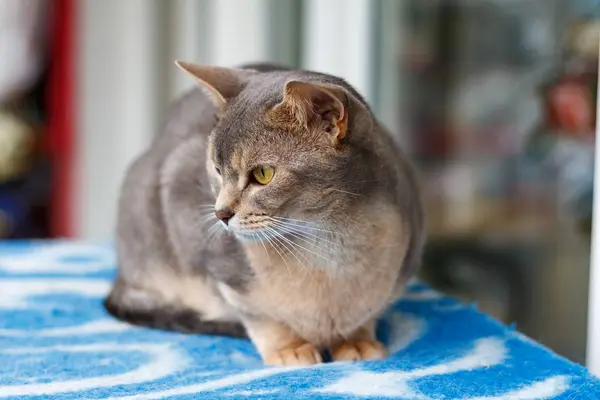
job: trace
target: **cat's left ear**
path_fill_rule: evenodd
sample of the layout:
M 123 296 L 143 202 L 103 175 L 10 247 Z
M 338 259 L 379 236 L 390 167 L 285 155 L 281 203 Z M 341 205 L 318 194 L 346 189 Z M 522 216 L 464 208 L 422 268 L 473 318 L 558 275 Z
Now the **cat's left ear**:
M 257 72 L 256 71 L 222 67 L 201 65 L 176 60 L 175 64 L 185 72 L 191 75 L 197 80 L 219 110 L 222 110 L 229 100 L 237 96 L 245 87 L 250 76 Z
M 280 121 L 292 119 L 300 128 L 312 130 L 316 129 L 324 131 L 335 142 L 345 138 L 348 130 L 348 96 L 345 90 L 340 86 L 298 81 L 288 81 L 284 87 L 283 100 L 271 110 L 271 116 Z

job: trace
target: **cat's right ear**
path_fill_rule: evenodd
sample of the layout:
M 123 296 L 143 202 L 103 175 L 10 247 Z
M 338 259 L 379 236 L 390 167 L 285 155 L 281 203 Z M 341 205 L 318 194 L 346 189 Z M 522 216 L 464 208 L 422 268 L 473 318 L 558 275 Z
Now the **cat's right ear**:
M 175 64 L 181 69 L 192 76 L 200 83 L 200 87 L 204 89 L 218 109 L 222 110 L 226 104 L 230 99 L 235 97 L 242 91 L 246 84 L 249 77 L 254 71 L 212 66 L 208 66 L 195 64 L 182 61 L 175 61 Z

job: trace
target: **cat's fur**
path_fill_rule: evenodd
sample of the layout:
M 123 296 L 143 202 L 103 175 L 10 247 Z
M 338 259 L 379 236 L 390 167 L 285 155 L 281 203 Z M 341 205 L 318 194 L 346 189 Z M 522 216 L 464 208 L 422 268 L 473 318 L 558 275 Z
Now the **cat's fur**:
M 206 67 L 183 63 L 179 66 L 199 79 L 200 85 L 175 103 L 163 132 L 157 135 L 150 148 L 133 163 L 125 178 L 120 199 L 117 234 L 119 274 L 105 307 L 113 314 L 132 323 L 191 332 L 242 336 L 247 332 L 268 364 L 286 365 L 320 363 L 320 352 L 330 349 L 334 360 L 376 359 L 385 356 L 385 348 L 375 340 L 375 319 L 398 297 L 419 266 L 424 239 L 424 218 L 418 189 L 409 162 L 357 92 L 343 80 L 329 75 L 258 64 L 241 69 Z M 264 186 L 250 180 L 251 170 L 258 165 L 276 168 L 272 182 Z M 214 217 L 215 208 L 236 212 L 227 228 Z

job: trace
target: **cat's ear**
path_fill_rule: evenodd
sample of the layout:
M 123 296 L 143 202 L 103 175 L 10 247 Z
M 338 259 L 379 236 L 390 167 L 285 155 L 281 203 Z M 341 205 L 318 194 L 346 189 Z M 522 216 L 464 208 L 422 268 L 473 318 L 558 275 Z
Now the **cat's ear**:
M 175 64 L 185 72 L 194 77 L 211 98 L 218 109 L 223 109 L 227 102 L 232 98 L 237 96 L 244 88 L 250 75 L 254 73 L 253 71 L 213 66 L 208 66 L 195 64 L 182 61 L 176 61 Z
M 298 81 L 288 81 L 284 87 L 282 102 L 275 106 L 271 111 L 274 116 L 290 116 L 303 128 L 312 129 L 316 128 L 321 129 L 335 141 L 343 139 L 347 135 L 348 123 L 348 113 L 347 108 L 348 98 L 344 89 L 338 86 Z

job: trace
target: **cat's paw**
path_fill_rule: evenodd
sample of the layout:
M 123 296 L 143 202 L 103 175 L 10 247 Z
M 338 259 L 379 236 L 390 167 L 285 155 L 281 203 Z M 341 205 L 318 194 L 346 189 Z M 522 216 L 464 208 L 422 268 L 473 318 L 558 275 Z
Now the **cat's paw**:
M 352 341 L 343 343 L 332 351 L 332 357 L 334 361 L 350 361 L 373 360 L 378 360 L 386 358 L 388 354 L 384 345 L 377 341 L 363 340 L 361 341 Z
M 322 363 L 322 358 L 320 353 L 312 344 L 306 343 L 296 347 L 288 348 L 266 354 L 264 357 L 265 364 L 275 366 L 288 366 L 311 365 Z

